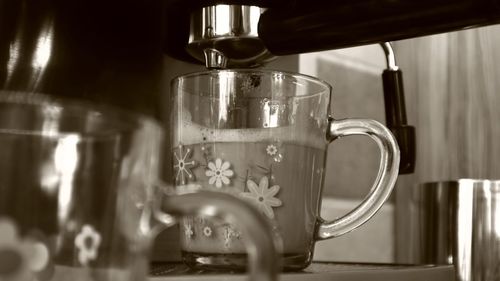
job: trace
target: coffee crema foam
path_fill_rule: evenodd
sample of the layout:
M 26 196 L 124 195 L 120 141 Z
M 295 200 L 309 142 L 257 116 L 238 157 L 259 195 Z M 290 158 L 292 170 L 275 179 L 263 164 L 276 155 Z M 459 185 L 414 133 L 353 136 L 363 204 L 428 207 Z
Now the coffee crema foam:
M 191 145 L 208 142 L 208 143 L 249 142 L 261 142 L 276 141 L 312 147 L 319 149 L 325 149 L 327 144 L 325 135 L 321 129 L 313 128 L 307 130 L 290 126 L 267 128 L 224 129 L 215 129 L 206 127 L 184 120 L 181 125 L 176 128 L 174 133 L 173 146 L 176 147 L 180 144 L 185 145 Z M 304 132 L 298 132 L 299 130 Z

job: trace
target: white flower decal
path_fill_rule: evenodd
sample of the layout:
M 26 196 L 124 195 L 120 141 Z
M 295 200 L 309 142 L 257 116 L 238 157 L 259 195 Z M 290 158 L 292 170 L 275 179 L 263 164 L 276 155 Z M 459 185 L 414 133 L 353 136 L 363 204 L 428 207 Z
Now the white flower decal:
M 45 244 L 27 239 L 21 239 L 19 238 L 17 229 L 13 222 L 9 220 L 0 218 L 0 280 L 11 280 L 16 281 L 27 280 L 31 280 L 35 279 L 34 274 L 43 270 L 49 262 L 50 254 Z
M 272 156 L 277 155 L 275 154 L 279 151 L 278 150 L 275 145 L 274 145 L 271 144 L 267 146 L 266 151 L 268 155 Z
M 258 186 L 253 180 L 247 180 L 247 187 L 250 192 L 246 192 L 240 193 L 241 196 L 248 199 L 256 205 L 260 211 L 264 213 L 268 218 L 273 219 L 274 215 L 273 207 L 278 207 L 282 205 L 282 201 L 279 199 L 274 197 L 279 191 L 280 187 L 277 185 L 272 186 L 268 189 L 269 182 L 267 175 L 261 178 Z
M 78 258 L 80 263 L 85 266 L 88 265 L 88 262 L 96 259 L 98 254 L 98 249 L 100 245 L 101 241 L 101 237 L 99 233 L 90 225 L 84 225 L 80 233 L 76 236 L 75 241 L 75 245 L 79 250 Z
M 191 170 L 195 165 L 196 167 L 196 161 L 194 160 L 189 161 L 190 159 L 191 154 L 192 150 L 188 147 L 184 153 L 184 147 L 183 145 L 179 145 L 179 156 L 175 151 L 174 153 L 175 159 L 176 157 L 177 164 L 174 164 L 174 167 L 177 171 L 176 177 L 176 181 L 181 183 L 182 185 L 186 184 L 186 176 L 190 179 L 191 179 L 195 178 Z
M 207 226 L 203 228 L 203 233 L 206 237 L 210 237 L 212 234 L 212 229 L 209 227 Z
M 276 143 L 268 144 L 266 148 L 266 153 L 276 162 L 281 162 L 283 158 L 283 152 L 281 148 L 281 142 L 279 141 L 274 142 Z
M 229 178 L 233 176 L 233 171 L 229 169 L 230 165 L 231 164 L 227 161 L 226 160 L 223 164 L 221 158 L 216 158 L 215 163 L 213 162 L 209 162 L 208 165 L 209 170 L 205 170 L 207 171 L 205 173 L 207 177 L 210 177 L 209 182 L 210 186 L 211 185 L 215 184 L 217 188 L 221 188 L 223 183 L 227 186 L 230 182 Z
M 187 238 L 191 238 L 194 234 L 192 225 L 187 223 L 185 224 L 184 225 L 184 232 Z

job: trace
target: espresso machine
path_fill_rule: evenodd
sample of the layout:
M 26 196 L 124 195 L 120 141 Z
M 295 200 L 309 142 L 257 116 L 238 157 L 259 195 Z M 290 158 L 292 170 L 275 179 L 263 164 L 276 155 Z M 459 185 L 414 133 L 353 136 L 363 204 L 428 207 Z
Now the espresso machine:
M 0 5 L 0 90 L 7 91 L 36 92 L 68 97 L 74 97 L 110 104 L 156 117 L 161 118 L 159 103 L 169 82 L 164 80 L 164 73 L 172 66 L 163 62 L 164 55 L 178 60 L 203 66 L 210 69 L 235 68 L 257 68 L 280 56 L 374 44 L 379 44 L 387 57 L 387 68 L 383 73 L 386 122 L 398 140 L 401 151 L 400 174 L 413 173 L 415 159 L 415 130 L 406 120 L 402 73 L 396 63 L 397 54 L 393 52 L 390 42 L 410 38 L 500 23 L 500 0 L 337 0 L 333 1 L 235 0 L 208 1 L 182 0 L 107 0 L 68 1 L 54 0 L 1 0 Z

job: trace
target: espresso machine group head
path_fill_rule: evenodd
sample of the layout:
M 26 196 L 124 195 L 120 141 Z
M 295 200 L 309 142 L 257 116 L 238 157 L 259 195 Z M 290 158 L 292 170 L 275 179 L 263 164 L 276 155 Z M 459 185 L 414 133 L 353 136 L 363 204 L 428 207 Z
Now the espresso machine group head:
M 190 29 L 188 42 L 186 46 L 186 50 L 191 56 L 204 63 L 207 68 L 242 68 L 259 66 L 275 58 L 267 49 L 258 34 L 258 25 L 261 14 L 265 9 L 257 6 L 243 5 L 234 5 L 220 4 L 212 6 L 203 7 L 193 11 L 190 16 Z
M 186 61 L 205 61 L 205 50 L 215 58 L 225 55 L 227 60 L 220 61 L 228 67 L 246 67 L 257 66 L 268 61 L 274 56 L 278 56 L 380 43 L 500 23 L 500 0 L 335 0 L 331 1 L 305 0 L 287 1 L 280 0 L 166 0 L 166 31 L 164 51 L 171 56 Z M 215 55 L 210 49 L 222 52 Z

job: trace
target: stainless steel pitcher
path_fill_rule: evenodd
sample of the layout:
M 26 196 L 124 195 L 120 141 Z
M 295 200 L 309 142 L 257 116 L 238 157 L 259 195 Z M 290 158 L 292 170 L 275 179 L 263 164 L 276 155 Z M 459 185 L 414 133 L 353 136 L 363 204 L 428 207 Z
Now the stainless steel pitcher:
M 415 187 L 411 193 L 408 204 L 409 212 L 408 225 L 411 234 L 408 239 L 409 249 L 415 263 L 454 264 L 456 269 L 457 281 L 500 280 L 500 180 L 460 179 L 455 181 L 435 182 L 424 183 Z

